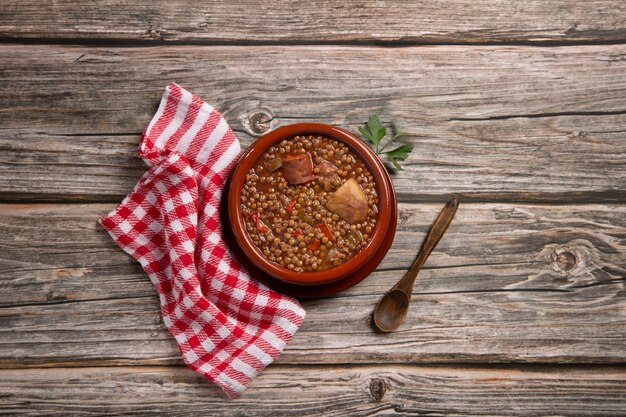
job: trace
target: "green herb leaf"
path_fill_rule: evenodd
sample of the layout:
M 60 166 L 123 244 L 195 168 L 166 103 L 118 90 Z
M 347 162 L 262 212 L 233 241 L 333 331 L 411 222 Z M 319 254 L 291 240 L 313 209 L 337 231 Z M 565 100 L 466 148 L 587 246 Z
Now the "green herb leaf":
M 392 141 L 397 139 L 403 137 L 409 136 L 409 134 L 402 129 L 397 123 L 396 121 L 391 122 L 394 134 L 392 138 Z
M 415 146 L 411 144 L 402 144 L 393 150 L 385 151 L 385 149 L 400 137 L 409 136 L 394 122 L 392 122 L 393 136 L 389 138 L 383 145 L 379 147 L 383 139 L 387 134 L 387 130 L 382 124 L 378 116 L 374 114 L 369 117 L 365 127 L 359 127 L 358 129 L 362 136 L 374 145 L 376 154 L 380 156 L 385 155 L 386 157 L 397 170 L 403 170 L 398 161 L 405 161 Z
M 360 127 L 358 129 L 362 136 L 369 140 L 370 142 L 374 143 L 374 138 L 373 140 L 372 136 L 368 130 L 364 128 Z
M 389 158 L 390 162 L 393 164 L 395 168 L 401 171 L 403 170 L 403 169 L 395 159 Z
M 406 160 L 412 150 L 413 150 L 414 146 L 413 144 L 403 144 L 397 148 L 390 151 L 383 152 L 388 158 L 393 159 L 402 160 Z
M 386 128 L 383 127 L 377 115 L 373 115 L 368 119 L 367 126 L 368 130 L 371 136 L 371 141 L 374 145 L 378 145 L 383 137 L 386 135 Z
M 385 155 L 394 166 L 397 170 L 403 170 L 397 161 L 402 161 L 406 160 L 412 150 L 414 146 L 411 144 L 404 144 L 390 151 L 384 152 Z

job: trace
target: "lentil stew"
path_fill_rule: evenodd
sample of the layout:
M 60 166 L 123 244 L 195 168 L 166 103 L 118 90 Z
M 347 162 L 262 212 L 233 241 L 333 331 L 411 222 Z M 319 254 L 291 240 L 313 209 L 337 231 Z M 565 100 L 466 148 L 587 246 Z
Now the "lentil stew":
M 373 175 L 360 157 L 344 143 L 324 136 L 307 136 L 302 135 L 281 141 L 264 152 L 246 175 L 241 194 L 241 208 L 246 230 L 255 246 L 262 252 L 267 259 L 295 272 L 308 272 L 321 271 L 341 265 L 351 259 L 370 242 L 378 217 L 378 198 Z

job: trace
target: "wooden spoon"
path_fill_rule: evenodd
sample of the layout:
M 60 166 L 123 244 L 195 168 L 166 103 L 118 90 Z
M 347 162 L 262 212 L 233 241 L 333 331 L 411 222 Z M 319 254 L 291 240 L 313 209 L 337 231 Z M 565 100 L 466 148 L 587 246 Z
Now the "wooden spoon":
M 430 230 L 421 249 L 409 270 L 391 290 L 384 295 L 378 303 L 373 314 L 373 324 L 380 331 L 386 333 L 391 332 L 397 329 L 405 319 L 409 308 L 412 293 L 412 289 L 418 273 L 424 264 L 429 255 L 436 246 L 448 228 L 459 206 L 459 200 L 455 197 L 447 203 L 438 216 Z

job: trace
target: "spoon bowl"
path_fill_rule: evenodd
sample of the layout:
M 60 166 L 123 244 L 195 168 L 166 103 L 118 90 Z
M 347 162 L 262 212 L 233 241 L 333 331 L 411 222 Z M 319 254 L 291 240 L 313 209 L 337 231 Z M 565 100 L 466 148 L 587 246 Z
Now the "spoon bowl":
M 408 310 L 410 299 L 402 290 L 396 289 L 392 289 L 380 300 L 375 310 L 375 314 L 373 316 L 375 326 L 382 332 L 391 332 L 395 330 L 399 327 L 406 317 Z

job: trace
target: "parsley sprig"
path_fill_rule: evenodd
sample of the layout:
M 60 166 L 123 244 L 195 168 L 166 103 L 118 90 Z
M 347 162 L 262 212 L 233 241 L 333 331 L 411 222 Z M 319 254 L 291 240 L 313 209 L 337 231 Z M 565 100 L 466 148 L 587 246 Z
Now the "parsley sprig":
M 380 156 L 385 155 L 387 159 L 391 162 L 396 169 L 400 170 L 404 169 L 400 165 L 398 161 L 405 161 L 414 147 L 414 144 L 402 144 L 394 149 L 385 151 L 386 148 L 400 138 L 409 136 L 408 133 L 404 132 L 396 123 L 392 122 L 392 128 L 393 132 L 392 136 L 385 141 L 383 140 L 387 134 L 387 130 L 382 124 L 377 114 L 375 114 L 370 116 L 366 124 L 365 128 L 359 126 L 359 131 L 363 137 L 373 144 L 376 154 Z

